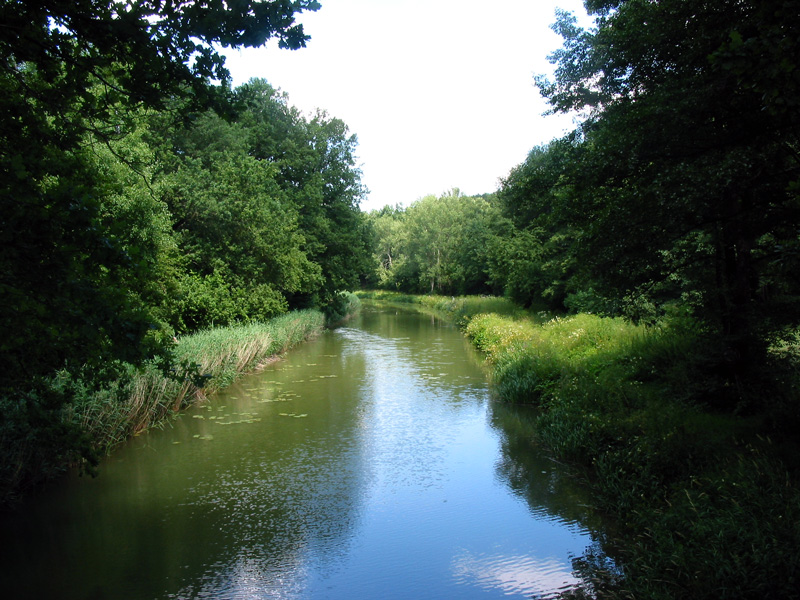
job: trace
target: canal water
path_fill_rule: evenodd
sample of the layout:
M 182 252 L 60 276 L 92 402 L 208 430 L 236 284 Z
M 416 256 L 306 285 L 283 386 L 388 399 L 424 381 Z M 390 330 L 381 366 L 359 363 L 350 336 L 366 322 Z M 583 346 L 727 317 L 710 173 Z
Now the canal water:
M 384 307 L 365 307 L 360 317 L 305 344 L 261 372 L 248 377 L 166 425 L 132 440 L 103 462 L 100 478 L 70 477 L 27 502 L 20 512 L 2 516 L 2 591 L 6 598 L 103 599 L 398 599 L 547 598 L 580 584 L 571 563 L 596 544 L 586 524 L 586 499 L 531 443 L 530 415 L 526 410 L 493 403 L 481 362 L 454 326 L 430 316 Z

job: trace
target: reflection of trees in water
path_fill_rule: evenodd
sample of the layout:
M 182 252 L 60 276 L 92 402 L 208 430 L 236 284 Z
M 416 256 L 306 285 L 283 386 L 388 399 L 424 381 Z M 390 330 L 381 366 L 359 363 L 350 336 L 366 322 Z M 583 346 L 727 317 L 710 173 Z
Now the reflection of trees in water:
M 216 561 L 186 581 L 177 597 L 248 597 L 274 593 L 283 598 L 302 597 L 306 586 L 305 575 L 311 566 L 322 563 L 331 568 L 347 554 L 349 541 L 357 521 L 366 478 L 370 475 L 358 433 L 361 414 L 357 403 L 355 389 L 366 368 L 364 357 L 356 353 L 344 360 L 333 361 L 327 376 L 335 375 L 335 391 L 315 402 L 307 418 L 300 420 L 276 417 L 261 423 L 261 435 L 273 438 L 275 443 L 268 453 L 243 454 L 240 463 L 214 483 L 202 503 L 219 506 L 225 528 L 212 527 L 224 541 L 205 540 L 209 547 L 218 546 Z M 341 343 L 333 335 L 293 353 L 298 364 L 323 363 L 325 355 L 341 355 Z M 303 368 L 269 372 L 269 379 L 285 383 L 309 377 Z M 325 423 L 318 429 L 313 423 Z
M 340 354 L 340 345 L 334 336 L 325 336 L 294 351 L 288 360 L 232 387 L 230 399 L 223 394 L 197 409 L 203 420 L 187 414 L 171 423 L 168 429 L 152 431 L 114 452 L 97 480 L 70 479 L 32 499 L 16 514 L 0 518 L 0 538 L 11 551 L 4 559 L 0 574 L 15 574 L 4 582 L 4 598 L 113 598 L 122 600 L 144 598 L 249 597 L 300 597 L 309 560 L 333 569 L 348 551 L 347 544 L 360 517 L 366 477 L 370 476 L 359 437 L 361 414 L 351 392 L 366 366 L 356 354 L 346 363 L 323 356 Z M 291 382 L 320 374 L 335 377 L 319 380 L 303 400 L 301 385 Z M 221 427 L 245 412 L 254 414 L 263 409 L 263 419 Z M 289 391 L 298 392 L 288 402 L 257 403 Z M 259 389 L 258 377 L 283 384 Z M 279 416 L 280 412 L 309 413 L 301 419 Z
M 491 425 L 500 433 L 501 457 L 496 467 L 499 479 L 507 483 L 510 489 L 517 495 L 524 498 L 533 512 L 588 531 L 593 541 L 580 557 L 572 557 L 573 574 L 583 582 L 583 587 L 563 593 L 563 598 L 575 599 L 590 598 L 602 592 L 608 584 L 620 577 L 620 570 L 612 557 L 614 552 L 606 532 L 609 526 L 592 507 L 592 502 L 587 489 L 571 469 L 552 460 L 535 447 L 537 408 L 529 406 L 523 406 L 492 402 L 490 408 Z

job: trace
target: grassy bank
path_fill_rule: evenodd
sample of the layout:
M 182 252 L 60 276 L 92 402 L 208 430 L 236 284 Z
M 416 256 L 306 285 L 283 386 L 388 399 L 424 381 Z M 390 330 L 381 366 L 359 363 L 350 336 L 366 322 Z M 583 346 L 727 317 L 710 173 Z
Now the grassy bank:
M 703 408 L 709 378 L 701 366 L 708 351 L 695 323 L 678 320 L 655 327 L 636 326 L 624 320 L 581 314 L 540 323 L 488 314 L 473 317 L 464 332 L 490 361 L 497 395 L 506 401 L 532 403 L 542 407 L 536 440 L 556 457 L 574 464 L 595 493 L 596 506 L 613 518 L 623 538 L 608 545 L 622 570 L 604 568 L 603 561 L 578 559 L 575 567 L 595 582 L 594 594 L 611 598 L 797 598 L 796 586 L 800 580 L 800 490 L 764 434 L 763 415 L 737 416 Z
M 183 337 L 176 342 L 170 367 L 165 370 L 161 364 L 151 363 L 139 369 L 130 368 L 128 377 L 123 378 L 116 387 L 93 395 L 81 396 L 71 405 L 68 417 L 80 423 L 82 429 L 105 451 L 125 439 L 161 422 L 164 418 L 203 399 L 216 391 L 229 385 L 240 375 L 257 370 L 262 364 L 321 331 L 325 322 L 324 315 L 318 311 L 306 310 L 282 315 L 264 323 L 253 323 L 207 330 Z
M 44 413 L 45 419 L 34 420 L 23 412 L 19 404 L 2 401 L 4 419 L 0 437 L 0 451 L 3 457 L 0 484 L 0 505 L 9 503 L 30 487 L 57 476 L 77 460 L 86 460 L 71 452 L 65 453 L 65 436 L 81 436 L 85 455 L 99 457 L 124 440 L 162 422 L 177 411 L 195 403 L 233 382 L 239 375 L 257 370 L 261 365 L 299 343 L 321 332 L 326 322 L 325 314 L 314 309 L 287 313 L 263 323 L 253 323 L 198 332 L 178 339 L 170 356 L 149 362 L 140 367 L 124 364 L 113 366 L 116 376 L 101 389 L 88 387 L 82 380 L 63 373 L 54 377 L 50 385 L 53 394 L 73 398 L 64 408 Z M 348 310 L 356 310 L 358 301 L 351 297 L 348 302 Z
M 395 297 L 378 293 L 375 297 L 428 306 L 453 315 L 474 345 L 485 353 L 498 399 L 540 406 L 535 443 L 547 449 L 555 459 L 569 463 L 592 490 L 596 509 L 613 520 L 616 539 L 608 539 L 604 549 L 610 557 L 586 556 L 575 559 L 574 566 L 593 586 L 571 597 L 657 599 L 796 598 L 800 575 L 800 488 L 795 475 L 798 465 L 780 459 L 792 456 L 794 447 L 787 437 L 771 442 L 768 435 L 785 406 L 797 406 L 797 370 L 782 370 L 783 385 L 763 392 L 784 395 L 771 403 L 781 408 L 775 414 L 711 410 L 710 396 L 716 393 L 714 378 L 704 369 L 713 351 L 696 322 L 676 318 L 651 328 L 624 320 L 583 314 L 559 318 L 529 315 L 499 299 L 444 299 L 433 297 Z M 478 311 L 480 305 L 499 306 L 500 310 Z
M 462 296 L 458 297 L 434 295 L 413 295 L 396 292 L 377 290 L 379 291 L 359 291 L 355 293 L 361 299 L 408 305 L 440 313 L 447 316 L 461 325 L 465 325 L 470 318 L 478 314 L 489 313 L 516 318 L 536 318 L 536 312 L 526 310 L 504 298 L 491 296 Z

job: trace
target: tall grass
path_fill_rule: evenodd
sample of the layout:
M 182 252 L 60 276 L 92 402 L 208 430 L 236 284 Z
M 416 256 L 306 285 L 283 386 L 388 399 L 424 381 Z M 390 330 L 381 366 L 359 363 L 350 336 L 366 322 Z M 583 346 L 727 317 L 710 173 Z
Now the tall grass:
M 120 379 L 103 390 L 83 393 L 78 389 L 75 395 L 76 399 L 68 408 L 65 418 L 80 424 L 82 428 L 101 449 L 107 450 L 126 438 L 144 431 L 180 409 L 195 403 L 218 390 L 231 384 L 239 375 L 256 370 L 265 362 L 321 331 L 326 319 L 320 311 L 306 310 L 282 315 L 264 323 L 253 323 L 207 330 L 183 337 L 176 343 L 170 363 L 152 362 L 137 369 L 127 364 Z
M 703 366 L 714 349 L 706 343 L 701 326 L 687 319 L 672 319 L 652 328 L 622 320 L 583 314 L 540 321 L 508 314 L 474 314 L 464 322 L 464 332 L 490 363 L 494 392 L 501 401 L 536 404 L 540 409 L 535 442 L 561 461 L 568 461 L 593 490 L 597 510 L 613 518 L 617 537 L 606 547 L 620 568 L 607 570 L 608 562 L 591 556 L 574 560 L 574 567 L 592 583 L 589 594 L 571 593 L 571 597 L 674 599 L 763 598 L 797 598 L 800 579 L 800 489 L 768 441 L 758 436 L 760 419 L 709 411 L 702 402 L 709 392 Z M 796 391 L 787 402 L 798 404 Z

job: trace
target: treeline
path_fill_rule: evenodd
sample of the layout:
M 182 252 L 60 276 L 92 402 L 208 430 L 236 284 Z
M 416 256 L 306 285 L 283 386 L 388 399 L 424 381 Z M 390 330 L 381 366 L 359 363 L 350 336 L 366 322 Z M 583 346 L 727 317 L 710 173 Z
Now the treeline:
M 793 347 L 800 318 L 800 236 L 800 127 L 798 41 L 800 2 L 670 0 L 662 2 L 630 0 L 585 2 L 596 23 L 592 30 L 581 29 L 573 16 L 561 12 L 554 27 L 565 43 L 551 58 L 556 67 L 554 80 L 536 79 L 553 112 L 580 112 L 583 123 L 568 135 L 532 150 L 526 160 L 510 172 L 495 195 L 473 199 L 456 194 L 425 198 L 404 209 L 386 209 L 369 215 L 377 241 L 375 284 L 384 288 L 411 292 L 466 293 L 502 293 L 524 305 L 542 305 L 553 310 L 626 316 L 638 322 L 653 323 L 669 315 L 689 315 L 698 320 L 712 351 L 705 358 L 707 376 L 713 381 L 705 400 L 733 408 L 757 400 L 746 398 L 745 387 L 764 400 L 764 369 L 778 345 Z M 794 406 L 791 423 L 800 421 Z
M 497 223 L 501 217 L 491 194 L 473 197 L 464 195 L 456 188 L 439 197 L 427 196 L 417 201 L 407 208 L 388 206 L 368 214 L 369 229 L 372 236 L 373 264 L 375 268 L 367 282 L 371 286 L 383 289 L 412 293 L 451 294 L 461 295 L 483 293 L 490 287 L 488 283 L 495 274 L 489 272 L 491 251 L 487 245 L 494 235 Z
M 344 123 L 322 112 L 305 117 L 264 80 L 255 80 L 231 90 L 225 64 L 213 46 L 257 46 L 275 37 L 283 48 L 301 48 L 308 37 L 294 21 L 294 13 L 318 8 L 317 2 L 237 2 L 235 10 L 222 3 L 66 3 L 47 0 L 35 3 L 10 1 L 0 4 L 0 112 L 0 237 L 0 451 L 3 455 L 0 493 L 71 461 L 94 461 L 94 445 L 84 429 L 64 418 L 75 400 L 112 385 L 145 361 L 175 378 L 198 377 L 195 365 L 180 365 L 174 354 L 175 337 L 214 326 L 262 321 L 295 309 L 317 307 L 336 319 L 347 304 L 342 291 L 355 288 L 368 257 L 367 240 L 358 203 L 364 192 L 354 154 L 357 142 Z M 37 460 L 16 460 L 20 448 L 31 448 Z

